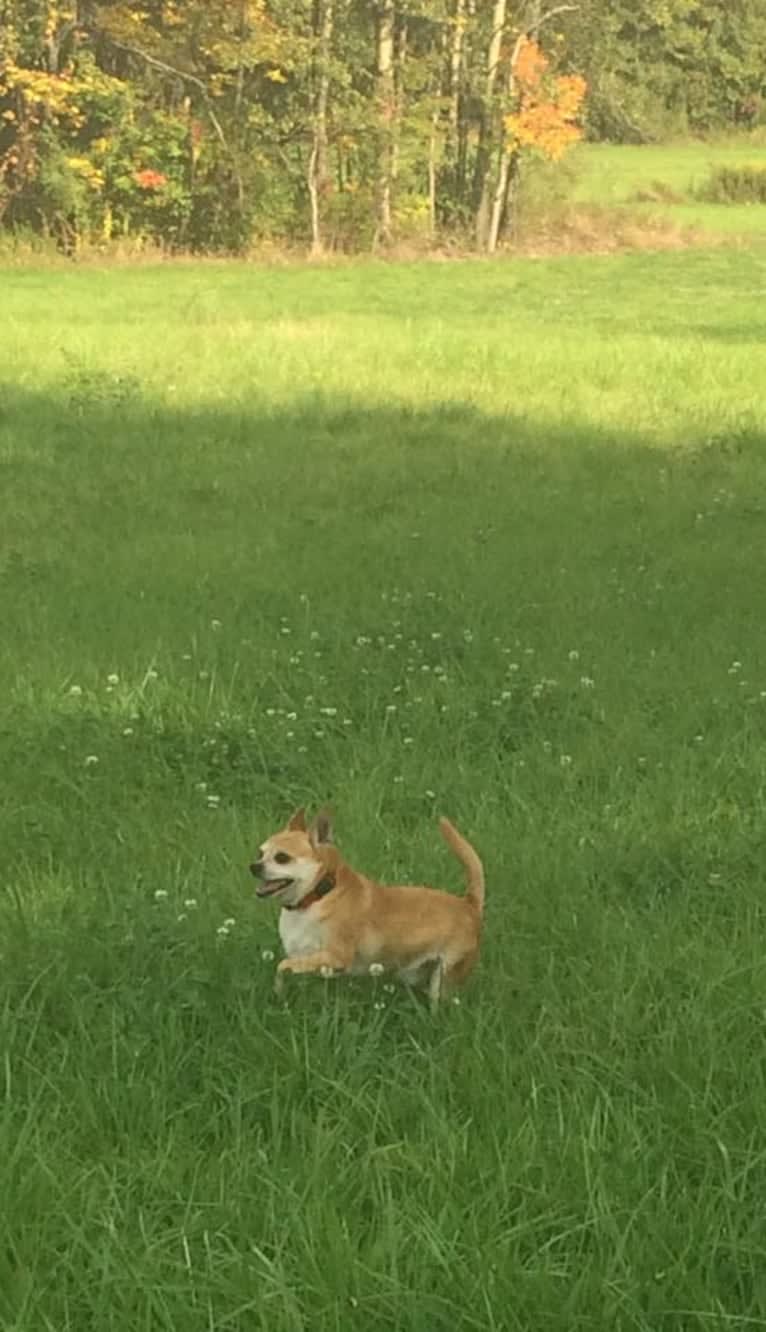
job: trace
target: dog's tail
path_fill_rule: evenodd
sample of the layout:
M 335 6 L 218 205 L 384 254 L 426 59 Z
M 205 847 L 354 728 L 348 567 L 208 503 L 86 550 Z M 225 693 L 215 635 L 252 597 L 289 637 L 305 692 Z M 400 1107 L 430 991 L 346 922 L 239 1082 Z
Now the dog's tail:
M 443 817 L 440 820 L 440 829 L 444 839 L 451 850 L 464 866 L 467 877 L 466 899 L 475 907 L 480 915 L 483 911 L 485 895 L 485 880 L 483 866 L 478 854 L 447 818 Z

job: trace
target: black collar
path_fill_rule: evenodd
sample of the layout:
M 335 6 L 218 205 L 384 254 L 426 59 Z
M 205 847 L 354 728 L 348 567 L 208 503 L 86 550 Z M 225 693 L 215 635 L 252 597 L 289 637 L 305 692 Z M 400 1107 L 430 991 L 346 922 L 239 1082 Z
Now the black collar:
M 335 880 L 329 876 L 325 876 L 298 902 L 291 905 L 283 904 L 283 909 L 290 911 L 303 910 L 307 909 L 317 901 L 320 900 L 335 888 Z

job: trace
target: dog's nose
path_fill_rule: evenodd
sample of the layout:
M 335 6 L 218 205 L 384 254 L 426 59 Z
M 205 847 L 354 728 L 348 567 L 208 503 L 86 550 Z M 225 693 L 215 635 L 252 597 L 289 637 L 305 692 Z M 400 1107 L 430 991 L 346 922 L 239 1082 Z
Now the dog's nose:
M 263 874 L 264 866 L 262 861 L 257 861 L 250 864 L 249 868 L 251 873 L 256 877 L 261 877 Z

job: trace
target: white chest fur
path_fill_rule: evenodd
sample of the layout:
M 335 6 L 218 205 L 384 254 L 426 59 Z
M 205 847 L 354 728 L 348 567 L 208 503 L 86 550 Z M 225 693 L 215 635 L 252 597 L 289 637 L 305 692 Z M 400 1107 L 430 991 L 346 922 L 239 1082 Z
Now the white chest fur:
M 285 953 L 288 957 L 307 955 L 320 950 L 323 946 L 324 935 L 321 923 L 316 919 L 314 906 L 304 910 L 282 910 L 279 919 L 279 933 Z

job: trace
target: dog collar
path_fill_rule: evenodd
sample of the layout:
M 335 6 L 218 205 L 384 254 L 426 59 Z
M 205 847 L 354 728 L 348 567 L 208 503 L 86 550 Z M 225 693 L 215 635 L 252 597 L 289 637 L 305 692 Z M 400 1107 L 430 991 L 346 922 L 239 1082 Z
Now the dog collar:
M 299 902 L 291 905 L 283 904 L 283 909 L 290 911 L 305 910 L 316 902 L 326 896 L 335 886 L 335 880 L 329 877 L 325 877 L 318 882 Z

